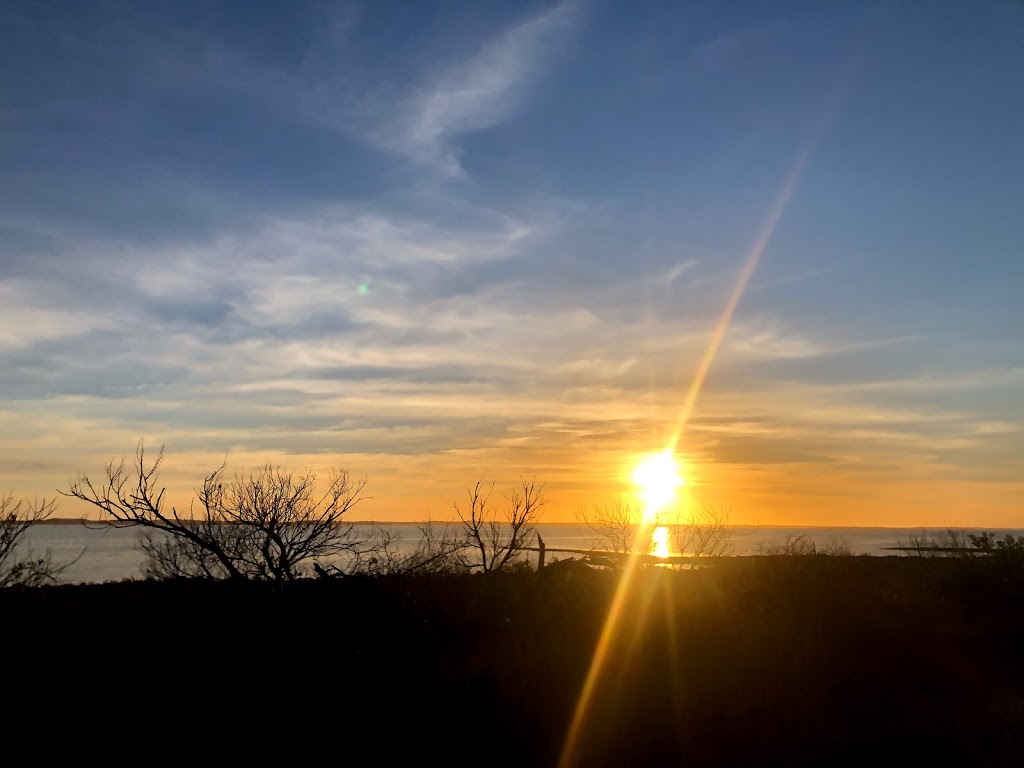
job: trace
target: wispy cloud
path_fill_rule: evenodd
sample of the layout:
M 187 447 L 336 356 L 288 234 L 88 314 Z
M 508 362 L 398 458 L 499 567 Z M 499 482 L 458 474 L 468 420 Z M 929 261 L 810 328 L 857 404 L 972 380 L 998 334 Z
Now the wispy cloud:
M 460 175 L 463 171 L 456 142 L 460 136 L 493 126 L 505 119 L 529 91 L 578 16 L 577 3 L 566 1 L 535 15 L 486 43 L 471 57 L 448 69 L 417 89 L 397 107 L 397 117 L 379 131 L 379 141 L 421 164 L 434 167 L 449 175 Z
M 69 257 L 64 272 L 5 284 L 7 312 L 32 319 L 32 333 L 0 345 L 0 385 L 16 405 L 0 415 L 0 428 L 23 437 L 6 458 L 45 453 L 74 468 L 97 453 L 118 453 L 142 435 L 186 455 L 187 466 L 228 450 L 234 462 L 276 457 L 287 463 L 339 456 L 380 476 L 441 487 L 429 469 L 444 464 L 446 477 L 492 469 L 543 472 L 566 497 L 615 482 L 624 455 L 659 443 L 678 410 L 691 361 L 699 357 L 714 318 L 651 305 L 651 287 L 672 278 L 674 299 L 692 310 L 708 289 L 701 262 L 634 266 L 632 279 L 599 281 L 577 291 L 572 280 L 554 286 L 548 252 L 582 236 L 577 228 L 560 234 L 558 216 L 529 218 L 457 205 L 458 227 L 378 208 L 333 205 L 289 215 L 267 215 L 255 226 L 185 243 L 137 247 L 74 237 L 62 245 Z M 694 489 L 704 488 L 727 467 L 801 466 L 851 470 L 850 456 L 869 463 L 873 473 L 897 464 L 909 470 L 933 465 L 940 450 L 971 457 L 1020 440 L 1015 421 L 989 418 L 970 407 L 908 406 L 888 396 L 936 386 L 1006 385 L 1010 380 L 986 370 L 945 382 L 884 380 L 884 375 L 843 385 L 799 383 L 758 365 L 872 353 L 902 340 L 831 336 L 823 329 L 797 331 L 767 311 L 730 329 L 730 349 L 701 401 L 682 448 L 694 468 Z
M 909 343 L 917 339 L 913 336 L 884 337 L 875 339 L 851 339 L 816 340 L 804 333 L 788 332 L 779 329 L 770 317 L 738 323 L 733 336 L 727 345 L 726 354 L 734 359 L 775 361 L 822 357 Z
M 742 55 L 762 51 L 773 46 L 778 46 L 794 36 L 799 29 L 797 25 L 791 22 L 772 22 L 732 30 L 717 35 L 700 43 L 691 50 L 689 60 L 692 65 L 707 71 L 717 71 Z

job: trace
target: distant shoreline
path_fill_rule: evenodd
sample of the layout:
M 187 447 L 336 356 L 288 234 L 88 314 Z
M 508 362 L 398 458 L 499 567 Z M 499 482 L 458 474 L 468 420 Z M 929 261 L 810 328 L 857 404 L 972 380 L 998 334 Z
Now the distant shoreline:
M 736 524 L 727 526 L 731 529 L 744 530 L 750 529 L 767 530 L 787 529 L 812 531 L 819 530 L 902 530 L 941 531 L 950 530 L 1007 532 L 1024 532 L 1024 528 L 1004 527 L 980 525 L 964 526 L 941 525 L 919 526 L 912 525 L 900 526 L 815 525 L 787 524 Z M 52 517 L 37 522 L 36 525 L 108 525 L 112 527 L 128 527 L 134 524 L 120 521 L 77 518 Z M 355 520 L 344 524 L 356 526 L 381 526 L 422 527 L 426 521 Z M 561 521 L 563 522 L 540 522 L 537 526 L 576 528 L 586 527 L 583 523 Z M 432 525 L 458 524 L 458 520 L 431 520 Z

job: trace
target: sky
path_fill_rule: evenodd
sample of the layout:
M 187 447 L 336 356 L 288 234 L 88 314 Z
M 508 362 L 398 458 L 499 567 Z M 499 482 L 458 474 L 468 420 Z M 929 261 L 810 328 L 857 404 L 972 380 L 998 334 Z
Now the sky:
M 508 490 L 524 476 L 545 484 L 548 521 L 571 520 L 580 508 L 634 493 L 629 477 L 639 455 L 673 446 L 685 477 L 680 506 L 728 509 L 734 524 L 1024 527 L 1024 6 L 1018 2 L 490 2 L 8 2 L 0 4 L 0 490 L 51 497 L 81 471 L 96 478 L 111 458 L 165 445 L 164 482 L 179 505 L 219 463 L 345 469 L 368 482 L 355 517 L 385 521 L 443 519 L 468 485 L 480 479 Z M 690 409 L 686 398 L 706 356 L 710 363 Z M 89 511 L 64 498 L 59 514 L 76 517 Z

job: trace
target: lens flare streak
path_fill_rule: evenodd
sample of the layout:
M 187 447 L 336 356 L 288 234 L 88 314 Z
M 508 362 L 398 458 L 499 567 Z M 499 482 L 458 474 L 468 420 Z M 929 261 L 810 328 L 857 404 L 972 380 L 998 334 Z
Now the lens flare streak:
M 719 318 L 686 396 L 670 441 L 663 453 L 670 460 L 682 436 L 696 401 L 741 298 L 816 148 L 832 110 L 839 97 L 832 99 L 814 126 L 808 142 L 797 158 L 792 169 L 785 179 L 745 261 L 735 286 Z M 608 658 L 635 575 L 641 560 L 635 555 L 629 558 L 619 582 L 594 652 L 586 677 L 576 704 L 558 765 L 563 768 L 575 765 L 580 735 L 594 691 Z M 658 509 L 653 507 L 652 500 L 645 497 L 647 504 L 639 535 L 642 542 L 650 534 Z
M 622 574 L 602 629 L 583 685 L 576 705 L 568 734 L 559 763 L 559 768 L 566 768 L 575 764 L 575 751 L 580 731 L 585 719 L 588 706 L 612 645 L 623 609 L 630 592 L 630 587 L 641 562 L 639 557 L 630 557 Z M 639 540 L 645 541 L 651 527 L 649 523 L 642 523 L 638 532 Z
M 669 450 L 674 450 L 679 442 L 697 399 L 741 298 L 789 202 L 817 142 L 813 142 L 800 156 L 786 179 L 765 223 L 761 229 L 739 275 L 737 282 L 723 310 L 688 391 L 669 445 Z

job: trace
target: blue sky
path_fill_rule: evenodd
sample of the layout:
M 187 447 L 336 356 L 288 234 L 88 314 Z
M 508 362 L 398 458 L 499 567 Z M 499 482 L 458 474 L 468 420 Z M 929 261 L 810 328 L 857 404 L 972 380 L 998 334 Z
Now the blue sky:
M 132 450 L 139 438 L 168 447 L 168 482 L 182 493 L 220 461 L 346 467 L 369 477 L 366 516 L 411 519 L 443 514 L 464 484 L 483 476 L 510 484 L 522 473 L 545 480 L 555 518 L 624 490 L 632 458 L 664 446 L 716 323 L 759 236 L 769 235 L 677 449 L 686 464 L 688 501 L 730 505 L 737 520 L 809 524 L 1024 526 L 1024 98 L 1024 7 L 1017 3 L 683 3 L 593 2 L 5 3 L 0 12 L 0 485 L 24 494 L 50 492 L 70 475 Z

